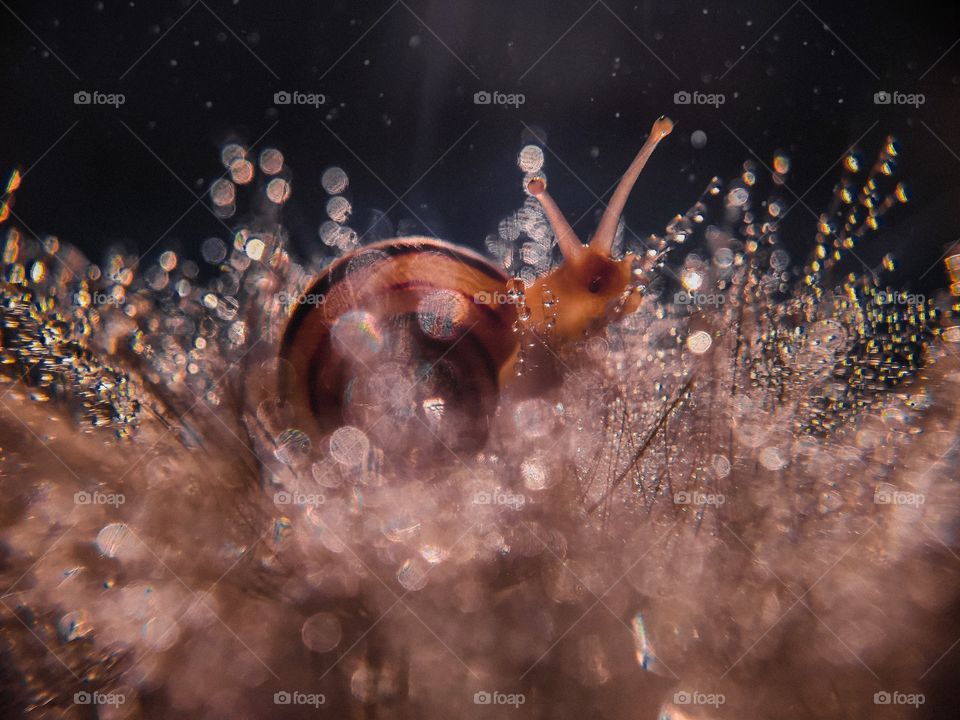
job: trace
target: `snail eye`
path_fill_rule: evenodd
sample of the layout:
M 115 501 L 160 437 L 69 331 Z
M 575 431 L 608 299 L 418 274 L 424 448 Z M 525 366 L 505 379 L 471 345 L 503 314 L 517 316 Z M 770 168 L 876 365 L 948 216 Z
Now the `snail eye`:
M 589 259 L 588 263 L 582 270 L 581 282 L 586 281 L 585 285 L 589 293 L 593 294 L 597 294 L 609 292 L 616 277 L 616 264 L 611 261 L 594 256 Z

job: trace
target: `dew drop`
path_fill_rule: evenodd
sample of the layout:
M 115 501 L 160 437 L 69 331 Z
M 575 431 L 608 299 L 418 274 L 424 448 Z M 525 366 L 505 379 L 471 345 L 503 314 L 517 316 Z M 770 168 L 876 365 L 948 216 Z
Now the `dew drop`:
M 546 489 L 550 485 L 547 472 L 541 460 L 529 459 L 521 463 L 520 471 L 525 487 L 532 491 L 537 491 Z
M 468 316 L 470 310 L 466 300 L 461 294 L 449 290 L 441 289 L 428 294 L 420 300 L 417 310 L 418 321 L 422 331 L 430 337 L 441 340 L 451 340 L 459 335 Z
M 785 251 L 781 249 L 776 249 L 771 253 L 770 260 L 770 265 L 772 269 L 778 272 L 781 272 L 785 270 L 789 267 L 790 259 L 789 254 Z
M 277 439 L 277 446 L 274 453 L 278 460 L 288 465 L 292 465 L 309 455 L 312 445 L 310 438 L 301 430 L 295 428 L 291 428 L 284 431 Z
M 176 267 L 177 263 L 177 258 L 176 253 L 170 251 L 166 251 L 161 254 L 159 262 L 164 271 L 169 272 L 173 271 Z
M 333 613 L 322 612 L 314 615 L 307 619 L 302 626 L 301 637 L 305 646 L 313 651 L 322 653 L 331 651 L 340 643 L 342 635 L 341 623 Z
M 221 161 L 225 169 L 229 169 L 235 161 L 242 160 L 246 155 L 247 150 L 240 145 L 233 143 L 231 143 L 224 146 L 221 152 Z
M 539 146 L 533 145 L 526 145 L 520 152 L 518 156 L 517 163 L 520 169 L 526 173 L 536 173 L 542 168 L 544 160 L 544 155 L 542 150 Z
M 727 199 L 727 204 L 731 207 L 741 207 L 749 200 L 749 192 L 744 187 L 735 187 L 728 192 Z
M 253 163 L 245 159 L 234 162 L 230 167 L 230 174 L 233 182 L 240 185 L 244 185 L 250 183 L 254 177 L 255 169 Z
M 122 523 L 112 523 L 103 527 L 98 533 L 96 539 L 96 544 L 101 553 L 112 558 L 117 557 L 124 545 L 128 543 L 128 533 L 126 525 Z
M 280 151 L 274 148 L 267 148 L 261 152 L 259 159 L 259 164 L 261 171 L 267 175 L 275 175 L 283 169 L 284 163 L 284 156 Z
M 712 339 L 709 333 L 701 330 L 693 333 L 688 337 L 686 342 L 688 350 L 695 354 L 702 354 L 708 351 L 712 344 Z
M 230 180 L 224 179 L 219 179 L 213 183 L 210 192 L 212 201 L 215 206 L 222 208 L 233 205 L 236 197 L 235 185 Z
M 220 238 L 212 237 L 203 241 L 201 248 L 201 252 L 205 260 L 213 265 L 221 262 L 225 259 L 227 251 L 226 244 Z
M 405 561 L 401 566 L 397 573 L 398 581 L 403 588 L 411 592 L 418 591 L 424 588 L 427 584 L 428 579 L 427 575 L 428 567 L 427 563 L 421 558 L 413 558 Z
M 273 203 L 280 205 L 285 203 L 289 198 L 291 194 L 291 188 L 289 182 L 281 178 L 274 178 L 268 183 L 266 191 L 267 198 Z
M 345 197 L 337 195 L 330 198 L 326 205 L 326 212 L 330 219 L 337 223 L 342 224 L 346 222 L 352 212 L 352 207 L 350 202 Z
M 726 456 L 720 455 L 714 455 L 712 459 L 712 465 L 717 477 L 721 479 L 725 478 L 730 475 L 731 467 L 730 461 Z
M 773 471 L 779 470 L 783 468 L 788 464 L 786 460 L 779 449 L 774 447 L 767 447 L 762 449 L 759 455 L 760 464 L 767 469 Z
M 350 467 L 360 466 L 365 461 L 370 449 L 370 443 L 366 434 L 358 428 L 351 426 L 344 426 L 336 430 L 330 437 L 329 444 L 331 456 L 340 464 Z
M 266 247 L 264 242 L 258 238 L 251 238 L 246 244 L 244 249 L 246 254 L 251 260 L 258 261 L 262 259 L 264 251 Z
M 333 195 L 338 195 L 344 192 L 348 186 L 349 182 L 348 177 L 345 171 L 338 167 L 331 167 L 325 170 L 321 178 L 321 184 L 328 194 Z

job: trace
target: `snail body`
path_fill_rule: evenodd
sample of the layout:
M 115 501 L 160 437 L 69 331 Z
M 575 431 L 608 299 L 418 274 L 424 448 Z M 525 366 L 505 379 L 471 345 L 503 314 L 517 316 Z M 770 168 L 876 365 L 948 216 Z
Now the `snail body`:
M 672 121 L 661 117 L 619 184 L 589 245 L 581 243 L 548 192 L 544 178 L 530 178 L 526 188 L 541 204 L 557 238 L 564 261 L 524 289 L 478 253 L 443 241 L 422 237 L 390 239 L 366 246 L 340 258 L 316 279 L 305 294 L 322 302 L 300 305 L 288 321 L 279 353 L 289 369 L 282 381 L 281 397 L 292 402 L 299 424 L 322 436 L 347 423 L 362 428 L 379 447 L 401 449 L 427 444 L 454 452 L 479 450 L 487 438 L 489 421 L 496 409 L 501 389 L 530 394 L 549 384 L 557 372 L 553 360 L 564 345 L 602 330 L 609 322 L 636 308 L 639 298 L 633 278 L 643 261 L 629 253 L 618 259 L 611 256 L 618 220 L 632 187 L 657 143 L 672 130 Z

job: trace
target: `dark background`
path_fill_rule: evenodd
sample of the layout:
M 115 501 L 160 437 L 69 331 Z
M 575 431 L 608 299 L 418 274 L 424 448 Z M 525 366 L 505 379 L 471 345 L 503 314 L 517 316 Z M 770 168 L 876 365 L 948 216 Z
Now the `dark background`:
M 804 198 L 785 223 L 786 234 L 805 244 L 813 239 L 816 212 L 826 208 L 845 148 L 859 138 L 864 157 L 871 162 L 889 132 L 900 138 L 903 154 L 898 172 L 913 188 L 913 202 L 895 212 L 877 247 L 861 251 L 870 264 L 889 249 L 903 260 L 902 283 L 943 285 L 938 259 L 946 243 L 957 239 L 956 210 L 960 196 L 960 128 L 955 122 L 960 77 L 960 13 L 957 4 L 799 1 L 753 2 L 506 1 L 266 2 L 211 0 L 20 2 L 1 0 L 0 9 L 3 111 L 0 115 L 0 168 L 28 171 L 14 207 L 17 221 L 34 233 L 59 235 L 96 259 L 116 240 L 151 256 L 170 245 L 198 258 L 201 239 L 227 233 L 200 196 L 223 171 L 218 150 L 230 138 L 282 149 L 293 174 L 293 196 L 283 217 L 300 249 L 316 243 L 326 197 L 319 180 L 324 168 L 338 164 L 349 173 L 356 228 L 362 233 L 373 209 L 386 210 L 392 223 L 476 247 L 522 199 L 515 153 L 524 145 L 524 122 L 547 135 L 551 191 L 571 220 L 583 237 L 593 231 L 595 203 L 620 175 L 657 115 L 667 113 L 679 124 L 653 161 L 625 212 L 632 229 L 641 234 L 657 231 L 694 201 L 713 174 L 730 179 L 755 152 L 767 165 L 778 148 L 792 156 L 793 168 L 784 199 Z M 279 90 L 323 93 L 328 101 L 320 109 L 272 104 Z M 74 105 L 76 90 L 124 93 L 127 102 L 119 108 Z M 882 89 L 925 94 L 921 108 L 875 105 L 872 94 Z M 723 107 L 676 106 L 672 95 L 681 90 L 725 93 Z M 478 90 L 524 93 L 526 101 L 519 109 L 472 103 Z M 695 150 L 688 140 L 694 129 L 706 132 L 707 146 Z

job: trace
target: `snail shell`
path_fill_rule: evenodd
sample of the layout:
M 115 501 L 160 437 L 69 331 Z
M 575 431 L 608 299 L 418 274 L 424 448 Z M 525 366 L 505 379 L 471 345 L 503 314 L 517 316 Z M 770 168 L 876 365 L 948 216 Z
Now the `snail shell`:
M 511 304 L 477 302 L 481 299 L 505 297 L 508 278 L 479 254 L 438 240 L 416 237 L 383 241 L 366 247 L 339 259 L 312 284 L 305 297 L 323 298 L 317 305 L 300 305 L 287 324 L 281 354 L 292 365 L 295 405 L 309 415 L 298 419 L 324 434 L 345 423 L 363 428 L 380 447 L 408 447 L 412 445 L 444 445 L 454 452 L 472 451 L 481 446 L 487 435 L 487 423 L 497 404 L 499 371 L 516 351 L 517 340 L 512 328 L 517 313 Z
M 280 351 L 290 370 L 281 380 L 281 398 L 292 403 L 298 425 L 318 438 L 347 423 L 361 428 L 377 446 L 387 451 L 472 453 L 484 445 L 503 384 L 533 394 L 558 378 L 557 351 L 565 344 L 600 330 L 611 320 L 636 308 L 638 299 L 632 273 L 644 263 L 629 253 L 618 260 L 610 257 L 620 215 L 632 187 L 658 142 L 672 130 L 672 122 L 660 117 L 616 189 L 589 245 L 582 244 L 548 193 L 544 179 L 536 176 L 527 182 L 528 192 L 539 200 L 553 228 L 564 260 L 559 266 L 530 285 L 516 303 L 506 275 L 477 253 L 439 240 L 420 237 L 386 240 L 357 250 L 339 259 L 317 278 L 304 295 L 318 302 L 298 305 L 286 328 Z

